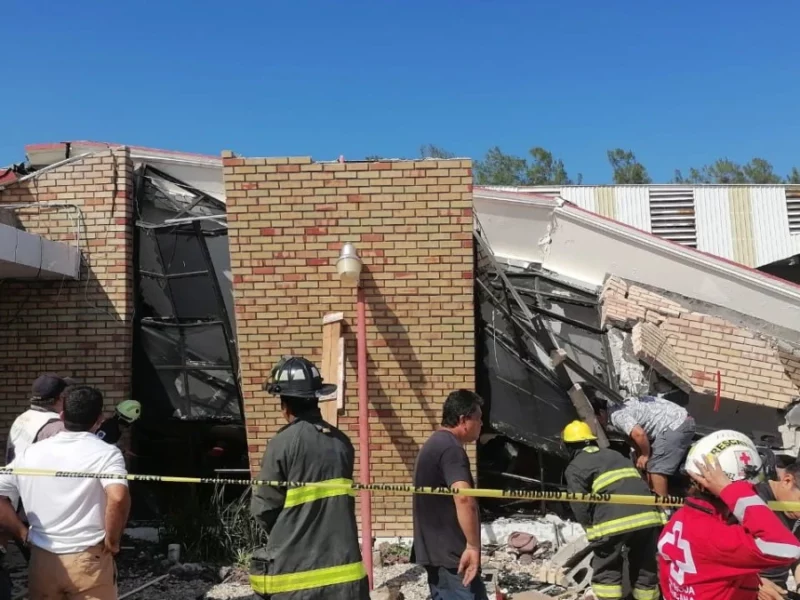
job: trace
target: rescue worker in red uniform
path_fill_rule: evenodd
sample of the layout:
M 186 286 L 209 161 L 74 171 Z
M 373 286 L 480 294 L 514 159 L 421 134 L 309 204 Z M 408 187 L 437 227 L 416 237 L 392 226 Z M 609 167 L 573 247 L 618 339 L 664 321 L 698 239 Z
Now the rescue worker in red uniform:
M 700 439 L 690 450 L 684 468 L 694 483 L 684 506 L 674 514 L 659 538 L 658 551 L 659 575 L 662 593 L 666 600 L 756 600 L 759 592 L 759 572 L 765 569 L 791 566 L 800 556 L 800 542 L 758 495 L 753 484 L 763 478 L 761 459 L 753 442 L 746 436 L 736 431 L 722 430 Z
M 659 599 L 657 564 L 655 558 L 658 535 L 666 520 L 662 512 L 653 506 L 575 502 L 571 504 L 577 521 L 586 529 L 587 538 L 593 547 L 591 588 L 597 600 L 619 600 L 623 598 L 623 584 L 624 554 L 627 550 L 633 600 L 655 600 Z M 562 438 L 573 458 L 565 471 L 565 478 L 569 492 L 584 493 L 602 493 L 651 496 L 648 485 L 630 460 L 615 450 L 598 448 L 595 436 L 587 423 L 576 420 L 567 425 L 562 433 Z

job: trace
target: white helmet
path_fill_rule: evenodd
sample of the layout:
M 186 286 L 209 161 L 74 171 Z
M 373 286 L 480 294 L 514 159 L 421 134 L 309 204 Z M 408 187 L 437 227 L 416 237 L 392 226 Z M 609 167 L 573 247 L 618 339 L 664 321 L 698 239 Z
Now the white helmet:
M 702 463 L 705 455 L 716 457 L 722 469 L 731 481 L 746 480 L 757 482 L 763 480 L 762 465 L 762 460 L 753 441 L 742 433 L 732 430 L 719 430 L 700 439 L 690 449 L 684 467 L 687 472 L 699 475 L 700 473 L 694 461 Z

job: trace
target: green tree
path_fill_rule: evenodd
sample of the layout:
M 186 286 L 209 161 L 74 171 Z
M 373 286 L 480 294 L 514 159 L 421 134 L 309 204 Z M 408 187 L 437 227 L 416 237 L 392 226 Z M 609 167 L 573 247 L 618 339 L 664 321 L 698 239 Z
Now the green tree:
M 379 161 L 384 160 L 384 157 L 383 157 L 379 155 L 369 155 L 364 158 L 365 161 Z
M 777 184 L 782 182 L 781 177 L 774 173 L 773 165 L 764 159 L 756 157 L 742 167 L 743 174 L 748 182 L 756 184 Z
M 797 167 L 793 167 L 791 172 L 786 179 L 786 183 L 793 184 L 800 184 L 800 171 Z
M 743 166 L 727 158 L 720 159 L 699 169 L 691 168 L 687 177 L 683 176 L 680 171 L 676 171 L 674 182 L 678 183 L 701 184 L 777 184 L 782 182 L 781 177 L 775 173 L 772 164 L 763 158 L 755 157 Z
M 447 159 L 455 158 L 456 155 L 440 147 L 430 144 L 426 144 L 420 147 L 420 158 Z
M 572 183 L 567 174 L 563 161 L 554 159 L 552 153 L 541 147 L 535 147 L 530 150 L 531 161 L 527 168 L 525 185 L 566 185 Z
M 726 158 L 716 160 L 712 165 L 706 165 L 699 169 L 690 168 L 688 177 L 683 177 L 680 171 L 676 171 L 674 183 L 701 184 L 738 184 L 747 183 L 748 181 L 742 166 Z
M 478 185 L 519 186 L 542 185 L 568 185 L 574 183 L 569 177 L 562 160 L 554 158 L 553 154 L 542 147 L 535 147 L 530 150 L 530 163 L 526 158 L 505 154 L 500 148 L 495 146 L 488 151 L 484 159 L 475 163 L 475 180 Z M 578 175 L 578 183 L 582 182 L 582 176 Z
M 647 184 L 652 182 L 647 170 L 636 158 L 632 151 L 619 148 L 607 151 L 607 157 L 612 169 L 613 177 L 614 184 Z
M 527 178 L 527 164 L 526 159 L 503 153 L 499 147 L 495 146 L 489 150 L 482 161 L 476 161 L 474 170 L 475 182 L 480 185 L 516 186 L 525 185 Z

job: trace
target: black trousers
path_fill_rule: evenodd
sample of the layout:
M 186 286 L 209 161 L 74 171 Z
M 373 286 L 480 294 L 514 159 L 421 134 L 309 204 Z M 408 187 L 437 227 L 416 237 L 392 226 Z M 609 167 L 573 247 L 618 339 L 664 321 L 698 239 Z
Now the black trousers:
M 10 575 L 5 566 L 5 555 L 0 558 L 0 600 L 12 600 L 12 596 L 13 584 Z
M 632 595 L 635 600 L 658 600 L 659 596 L 658 584 L 657 553 L 658 536 L 662 527 L 652 527 L 610 537 L 595 549 L 591 565 L 593 570 L 592 581 L 592 590 L 599 600 L 618 600 L 623 598 L 624 550 L 627 549 L 628 562 Z

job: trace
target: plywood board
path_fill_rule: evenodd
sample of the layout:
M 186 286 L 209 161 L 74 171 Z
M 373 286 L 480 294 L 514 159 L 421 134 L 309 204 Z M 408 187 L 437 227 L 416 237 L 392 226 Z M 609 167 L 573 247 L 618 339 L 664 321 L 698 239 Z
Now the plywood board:
M 329 396 L 320 398 L 320 406 L 323 419 L 332 425 L 338 426 L 338 411 L 343 408 L 344 366 L 344 339 L 342 335 L 342 329 L 343 313 L 331 313 L 323 316 L 323 335 L 322 362 L 319 370 L 325 383 L 333 383 L 337 385 L 337 391 Z

